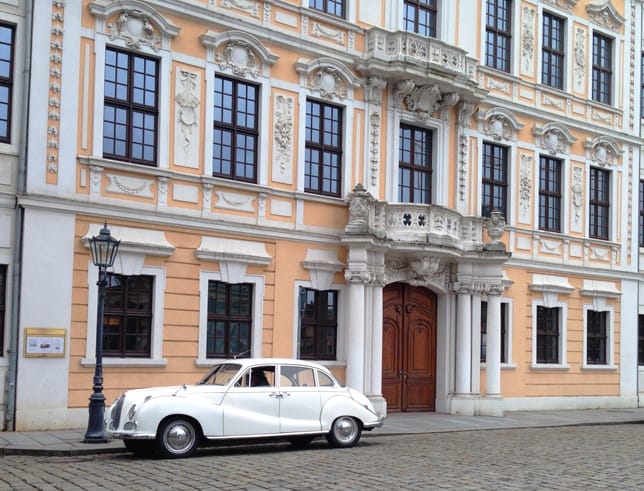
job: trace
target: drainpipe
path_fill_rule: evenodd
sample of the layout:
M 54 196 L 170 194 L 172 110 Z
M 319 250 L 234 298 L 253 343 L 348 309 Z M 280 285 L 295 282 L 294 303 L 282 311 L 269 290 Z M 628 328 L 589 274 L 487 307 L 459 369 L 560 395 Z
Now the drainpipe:
M 32 19 L 35 0 L 26 2 L 25 21 L 24 50 L 25 56 L 22 77 L 22 103 L 23 113 L 19 133 L 19 150 L 16 189 L 16 212 L 14 221 L 12 275 L 11 287 L 13 292 L 10 308 L 10 333 L 8 351 L 9 361 L 5 391 L 6 408 L 3 426 L 3 431 L 15 431 L 15 421 L 19 341 L 19 328 L 22 252 L 24 210 L 22 206 L 18 204 L 18 198 L 26 192 L 26 182 L 28 143 L 28 134 L 30 111 L 30 90 L 32 47 Z

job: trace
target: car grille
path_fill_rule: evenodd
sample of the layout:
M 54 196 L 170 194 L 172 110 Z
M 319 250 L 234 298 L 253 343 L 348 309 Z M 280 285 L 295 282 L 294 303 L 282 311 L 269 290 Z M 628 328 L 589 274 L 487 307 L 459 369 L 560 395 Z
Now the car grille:
M 125 398 L 122 396 L 120 396 L 116 403 L 114 408 L 111 413 L 111 427 L 114 429 L 118 429 L 120 421 L 121 414 Z

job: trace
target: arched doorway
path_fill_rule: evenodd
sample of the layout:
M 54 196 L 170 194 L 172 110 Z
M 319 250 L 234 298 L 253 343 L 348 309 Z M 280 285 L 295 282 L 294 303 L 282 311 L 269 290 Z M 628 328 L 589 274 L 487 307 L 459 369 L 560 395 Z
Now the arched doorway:
M 383 348 L 382 371 L 382 391 L 387 403 L 387 412 L 422 411 L 435 411 L 436 385 L 436 294 L 424 288 L 401 283 L 386 285 L 383 292 Z

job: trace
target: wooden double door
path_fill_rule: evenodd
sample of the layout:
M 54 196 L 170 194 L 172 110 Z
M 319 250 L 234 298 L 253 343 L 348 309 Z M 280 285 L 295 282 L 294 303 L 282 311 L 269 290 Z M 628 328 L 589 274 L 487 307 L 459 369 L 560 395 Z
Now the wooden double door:
M 435 411 L 436 385 L 436 294 L 424 288 L 401 283 L 394 283 L 385 287 L 383 293 L 383 340 L 382 385 L 383 395 L 387 402 L 387 412 L 422 411 Z

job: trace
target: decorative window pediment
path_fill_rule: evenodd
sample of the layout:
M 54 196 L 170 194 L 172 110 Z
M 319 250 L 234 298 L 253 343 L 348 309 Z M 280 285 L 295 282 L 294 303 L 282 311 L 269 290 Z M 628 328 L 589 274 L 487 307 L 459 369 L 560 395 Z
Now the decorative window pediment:
M 426 120 L 438 113 L 440 119 L 447 120 L 451 109 L 459 102 L 460 96 L 455 92 L 445 92 L 441 90 L 438 84 L 428 85 L 418 85 L 411 79 L 400 81 L 394 88 L 394 96 L 398 104 L 410 111 L 414 112 L 421 121 Z
M 136 0 L 119 0 L 111 2 L 96 2 L 88 4 L 89 10 L 95 16 L 97 23 L 96 30 L 100 32 L 107 30 L 111 40 L 122 39 L 129 48 L 138 49 L 145 45 L 156 52 L 160 49 L 170 49 L 170 40 L 178 35 L 180 28 L 167 21 L 161 14 L 144 2 Z
M 503 108 L 493 108 L 486 111 L 478 111 L 478 118 L 482 125 L 482 130 L 485 134 L 498 141 L 505 140 L 515 141 L 517 137 L 517 132 L 525 126 L 515 117 L 513 113 Z
M 247 265 L 259 265 L 266 266 L 272 261 L 272 257 L 266 252 L 265 244 L 261 243 L 240 240 L 211 237 L 202 237 L 201 243 L 195 254 L 199 259 L 209 261 L 218 261 L 219 264 L 222 281 L 229 283 L 243 283 L 246 272 Z
M 545 0 L 545 3 L 549 4 L 556 7 L 567 11 L 571 11 L 575 7 L 578 2 L 578 0 Z
M 302 85 L 314 92 L 318 92 L 321 97 L 327 99 L 341 99 L 352 98 L 353 94 L 353 89 L 359 86 L 361 82 L 359 78 L 355 77 L 349 69 L 343 64 L 331 58 L 321 58 L 309 62 L 309 61 L 300 60 L 295 63 L 295 68 L 302 78 Z
M 156 230 L 141 229 L 126 227 L 110 226 L 111 235 L 120 242 L 118 253 L 113 268 L 114 273 L 132 276 L 141 274 L 146 256 L 158 256 L 167 257 L 173 254 L 175 247 L 166 240 L 164 232 Z M 81 239 L 85 247 L 89 249 L 89 241 L 91 237 L 98 235 L 104 225 L 98 224 L 91 224 L 87 233 Z
M 208 50 L 208 59 L 216 62 L 222 71 L 226 71 L 238 76 L 247 77 L 270 76 L 270 67 L 278 61 L 279 57 L 264 47 L 259 40 L 250 34 L 240 31 L 228 31 L 221 34 L 209 31 L 201 36 L 201 42 Z
M 543 297 L 544 306 L 549 308 L 554 306 L 557 302 L 557 296 L 560 294 L 570 294 L 575 288 L 569 283 L 567 278 L 563 277 L 537 274 L 533 274 L 532 282 L 529 285 L 530 291 L 542 293 Z
M 601 166 L 613 166 L 617 165 L 617 158 L 624 153 L 614 138 L 607 136 L 600 136 L 593 139 L 587 139 L 584 144 L 587 154 L 587 158 L 594 164 Z
M 607 306 L 607 299 L 612 298 L 619 298 L 621 295 L 621 291 L 611 282 L 592 280 L 584 280 L 583 286 L 580 292 L 582 296 L 587 296 L 592 298 L 592 306 L 593 310 L 600 311 L 606 310 Z
M 593 0 L 586 6 L 586 10 L 591 20 L 600 25 L 610 29 L 617 29 L 624 25 L 625 21 L 625 18 L 621 16 L 614 6 L 611 0 Z
M 303 268 L 309 271 L 311 282 L 311 287 L 314 289 L 324 291 L 332 288 L 334 274 L 342 270 L 345 265 L 337 259 L 337 255 L 335 251 L 329 251 L 312 249 L 308 249 L 306 258 L 302 263 Z
M 532 132 L 536 139 L 536 145 L 546 150 L 553 155 L 560 154 L 565 154 L 569 153 L 570 147 L 576 140 L 565 126 L 559 123 L 552 122 L 541 126 L 535 126 Z

